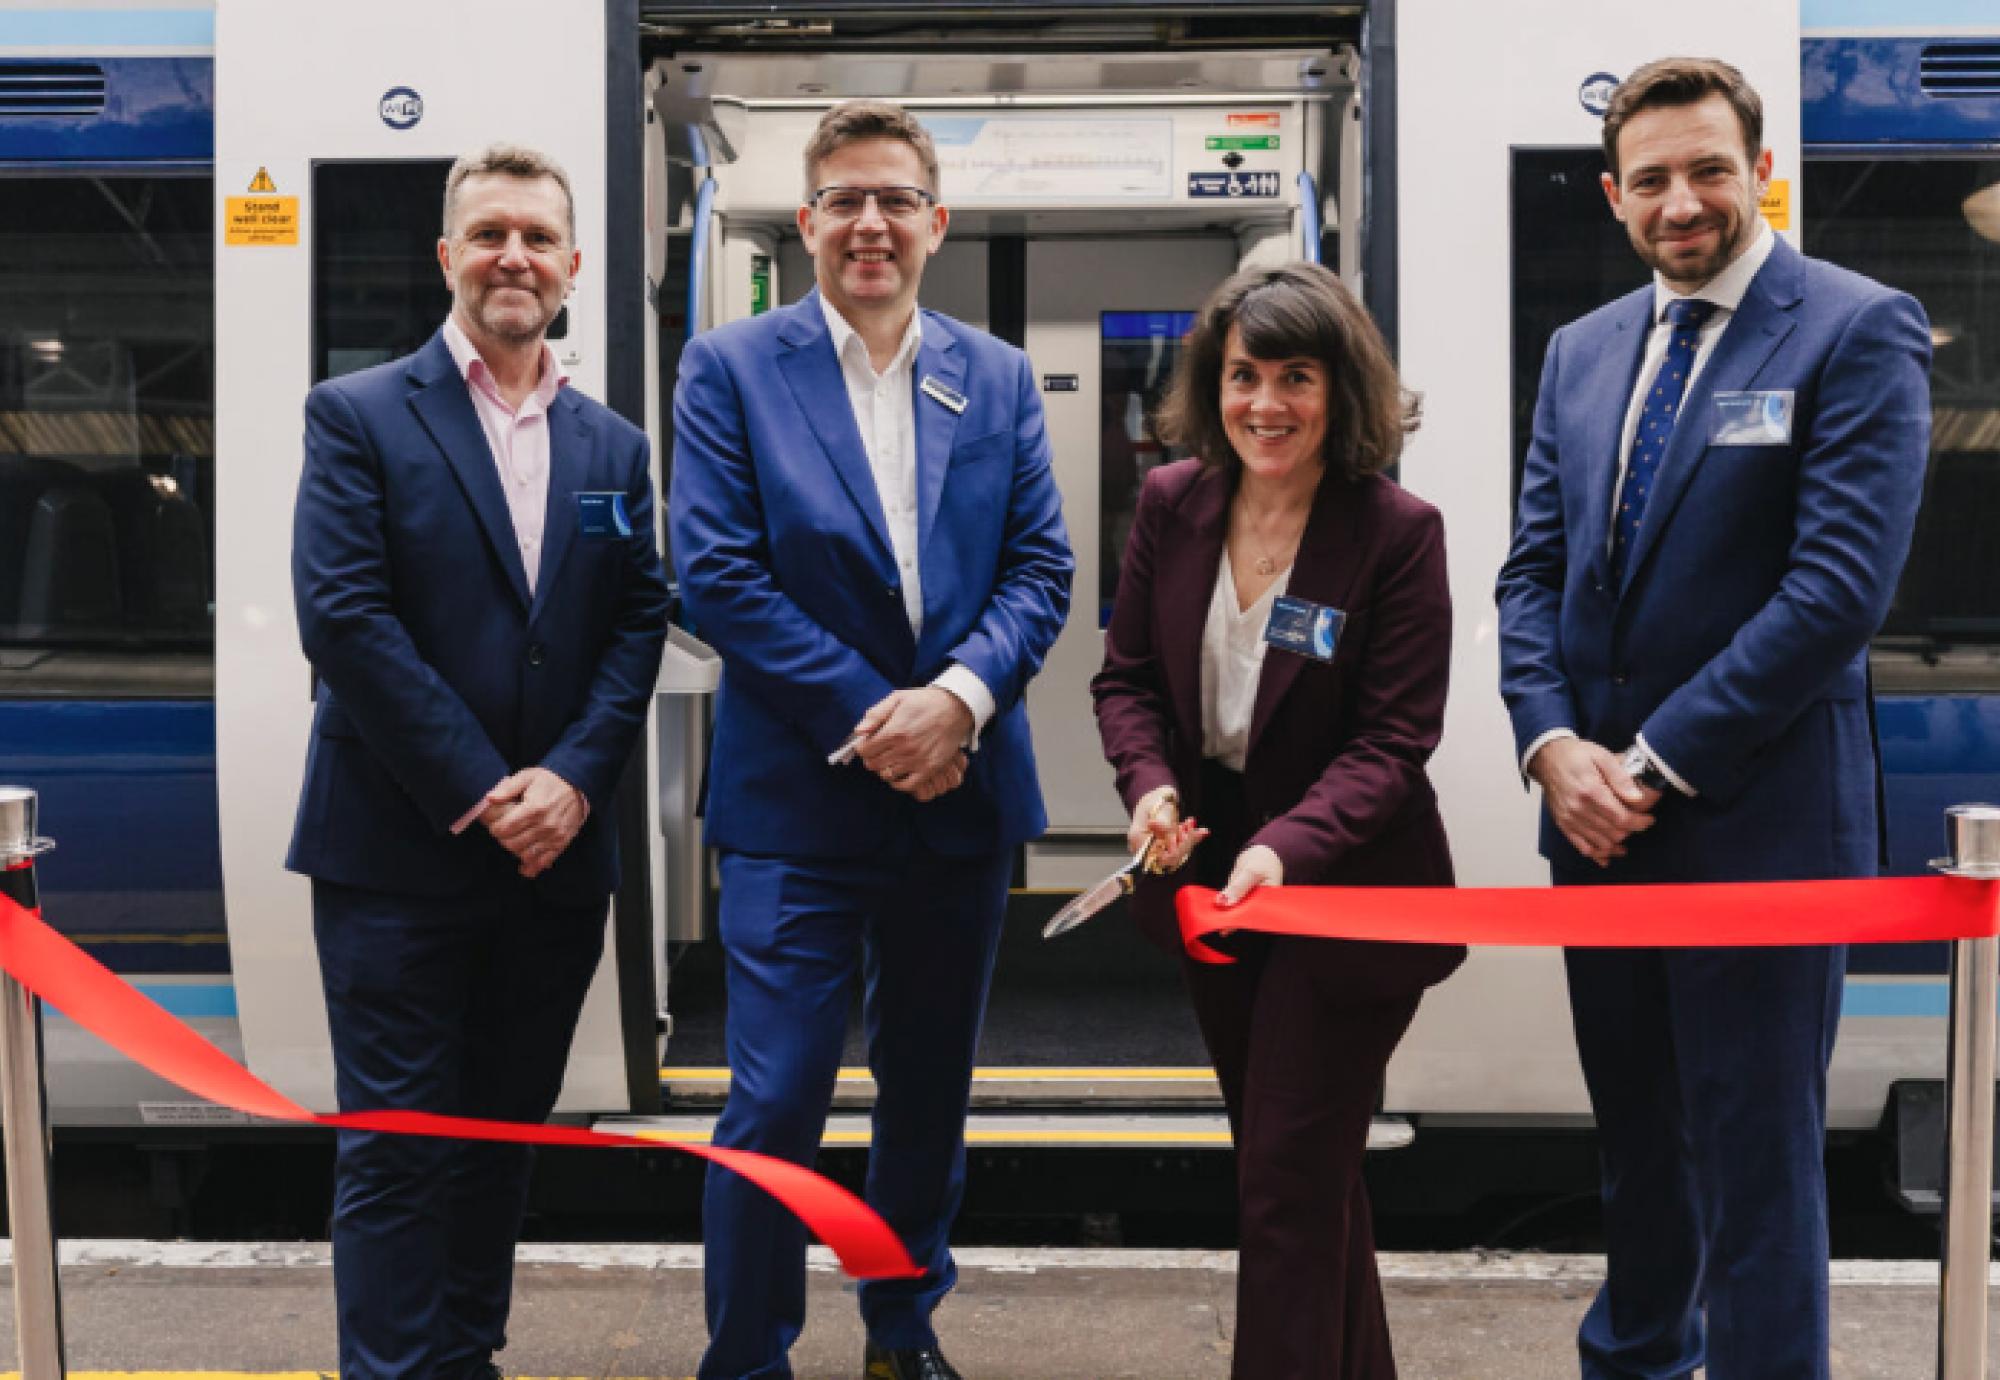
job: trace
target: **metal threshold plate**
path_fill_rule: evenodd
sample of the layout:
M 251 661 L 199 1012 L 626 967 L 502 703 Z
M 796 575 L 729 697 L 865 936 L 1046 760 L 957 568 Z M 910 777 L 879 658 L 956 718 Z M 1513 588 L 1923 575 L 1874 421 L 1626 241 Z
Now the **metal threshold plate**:
M 972 1148 L 1087 1148 L 1228 1149 L 1231 1142 L 1226 1118 L 1218 1112 L 1182 1112 L 1059 1114 L 997 1113 L 975 1109 L 968 1119 L 966 1143 Z M 599 1130 L 650 1139 L 698 1144 L 709 1144 L 716 1118 L 712 1115 L 601 1118 L 594 1124 Z M 838 1113 L 829 1118 L 822 1140 L 823 1148 L 861 1148 L 870 1143 L 869 1119 L 858 1113 Z M 1401 1149 L 1414 1139 L 1414 1127 L 1399 1117 L 1377 1117 L 1370 1127 L 1369 1150 Z
M 1220 1093 L 1212 1070 L 1206 1066 L 1141 1067 L 1137 1066 L 985 1066 L 973 1071 L 972 1103 L 976 1107 L 1026 1104 L 1170 1104 L 1220 1108 Z M 730 1078 L 727 1067 L 662 1067 L 660 1079 L 671 1101 L 680 1104 L 719 1103 L 727 1094 Z M 838 1074 L 834 1102 L 835 1107 L 867 1106 L 875 1099 L 875 1082 L 866 1067 L 843 1067 Z

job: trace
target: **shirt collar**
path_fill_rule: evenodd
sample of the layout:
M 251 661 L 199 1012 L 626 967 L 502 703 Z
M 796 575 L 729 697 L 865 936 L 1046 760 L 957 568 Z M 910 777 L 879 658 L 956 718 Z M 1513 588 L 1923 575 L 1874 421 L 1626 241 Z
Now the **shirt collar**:
M 1710 302 L 1722 311 L 1732 313 L 1737 310 L 1752 281 L 1772 252 L 1776 237 L 1759 214 L 1757 221 L 1757 234 L 1750 247 L 1707 283 L 1689 294 L 1677 294 L 1656 271 L 1655 278 L 1654 323 L 1660 322 L 1668 305 L 1683 296 Z
M 504 402 L 488 365 L 452 315 L 448 315 L 442 330 L 446 344 L 462 377 L 468 385 Z M 542 357 L 537 386 L 531 395 L 546 412 L 560 388 L 568 383 L 569 376 L 545 338 L 542 344 Z
M 827 299 L 823 294 L 819 294 L 818 301 L 825 318 L 838 358 L 848 358 L 851 342 L 859 342 L 863 358 L 868 362 L 872 372 L 872 360 L 867 360 L 866 347 L 855 329 Z M 922 340 L 921 321 L 923 312 L 917 308 L 912 314 L 896 353 L 888 367 L 877 376 L 887 375 L 905 366 L 914 356 Z

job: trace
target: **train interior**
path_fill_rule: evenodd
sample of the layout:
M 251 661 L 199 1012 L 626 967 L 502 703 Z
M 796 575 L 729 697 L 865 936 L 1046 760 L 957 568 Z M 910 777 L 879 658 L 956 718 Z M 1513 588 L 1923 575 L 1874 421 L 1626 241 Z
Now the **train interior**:
M 1125 817 L 1100 751 L 1088 695 L 1139 485 L 1148 469 L 1178 457 L 1155 436 L 1151 419 L 1194 311 L 1211 288 L 1241 266 L 1311 258 L 1358 273 L 1361 120 L 1357 58 L 1348 44 L 1229 51 L 1007 54 L 685 52 L 656 59 L 648 76 L 662 195 L 656 244 L 665 380 L 684 333 L 799 299 L 813 286 L 813 265 L 796 232 L 805 140 L 822 111 L 843 97 L 886 96 L 913 108 L 937 141 L 950 232 L 924 272 L 920 302 L 1024 347 L 1037 375 L 1077 565 L 1069 621 L 1028 699 L 1051 830 L 1022 856 L 975 1082 L 975 1136 L 1207 1143 L 1223 1133 L 1219 1100 L 1172 961 L 1141 943 L 1117 910 L 1054 943 L 1040 939 L 1041 924 L 1060 902 L 1121 863 Z M 711 908 L 699 916 L 671 913 L 665 1086 L 670 1114 L 715 1102 L 725 1088 L 719 953 L 703 943 Z M 870 1095 L 858 1020 L 852 1023 L 840 1097 L 851 1112 Z

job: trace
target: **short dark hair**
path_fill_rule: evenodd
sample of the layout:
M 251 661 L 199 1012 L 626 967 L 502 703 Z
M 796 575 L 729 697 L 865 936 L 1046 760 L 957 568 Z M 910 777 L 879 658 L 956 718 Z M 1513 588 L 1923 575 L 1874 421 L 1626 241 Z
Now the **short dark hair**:
M 1763 148 L 1763 111 L 1761 98 L 1736 67 L 1715 58 L 1667 57 L 1643 64 L 1616 87 L 1603 119 L 1602 144 L 1606 163 L 1614 182 L 1620 178 L 1618 138 L 1630 118 L 1647 109 L 1692 105 L 1719 93 L 1733 109 L 1742 128 L 1748 161 L 1754 164 Z
M 819 165 L 841 147 L 868 140 L 891 139 L 902 141 L 914 149 L 920 160 L 927 189 L 935 195 L 941 190 L 938 154 L 930 132 L 904 108 L 889 101 L 858 99 L 835 105 L 820 119 L 804 151 L 805 193 L 809 199 L 818 189 L 816 183 Z
M 564 168 L 552 158 L 534 149 L 506 143 L 495 143 L 457 158 L 448 174 L 443 203 L 443 233 L 446 238 L 452 237 L 459 192 L 465 181 L 474 176 L 509 176 L 526 180 L 552 179 L 564 195 L 569 240 L 574 243 L 576 237 L 574 199 L 570 180 Z
M 1329 395 L 1325 459 L 1328 471 L 1355 478 L 1381 472 L 1399 460 L 1405 438 L 1420 423 L 1421 399 L 1403 387 L 1386 343 L 1369 313 L 1333 272 L 1317 264 L 1297 263 L 1240 271 L 1220 285 L 1203 305 L 1187 338 L 1155 422 L 1163 440 L 1199 454 L 1205 464 L 1235 472 L 1241 463 L 1228 441 L 1221 413 L 1221 388 L 1227 340 L 1233 326 L 1240 334 L 1244 349 L 1259 360 L 1315 359 L 1327 370 Z

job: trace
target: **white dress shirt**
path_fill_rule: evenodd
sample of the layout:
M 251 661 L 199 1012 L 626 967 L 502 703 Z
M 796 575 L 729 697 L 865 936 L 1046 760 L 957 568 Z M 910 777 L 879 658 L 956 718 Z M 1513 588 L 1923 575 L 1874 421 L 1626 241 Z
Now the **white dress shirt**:
M 1676 293 L 1656 270 L 1654 282 L 1653 327 L 1648 337 L 1625 416 L 1617 460 L 1617 478 L 1612 488 L 1612 505 L 1607 524 L 1607 554 L 1615 535 L 1618 504 L 1644 401 L 1670 345 L 1673 327 L 1666 319 L 1666 307 L 1683 296 L 1712 303 L 1716 309 L 1698 331 L 1697 351 L 1684 389 L 1690 392 L 1755 276 L 1769 257 L 1776 237 L 1760 216 L 1751 246 L 1706 284 L 1689 294 Z M 1690 797 L 1697 793 L 1639 735 L 1635 742 L 1675 789 Z M 1531 743 L 1521 758 L 1523 775 L 1536 753 L 1551 740 L 1578 736 L 1572 726 L 1549 729 Z
M 875 370 L 865 341 L 823 295 L 818 299 L 839 361 L 849 400 L 886 520 L 906 612 L 913 635 L 922 635 L 923 607 L 918 543 L 917 470 L 914 368 L 922 336 L 920 311 L 914 311 L 895 356 L 883 371 Z M 995 713 L 996 705 L 990 690 L 972 670 L 953 662 L 931 682 L 956 696 L 973 713 L 975 738 Z
M 1269 645 L 1264 638 L 1272 607 L 1288 586 L 1291 570 L 1289 566 L 1249 608 L 1241 608 L 1228 553 L 1225 547 L 1205 623 L 1201 646 L 1201 676 L 1203 755 L 1240 774 L 1245 767 L 1250 729 L 1263 662 Z

